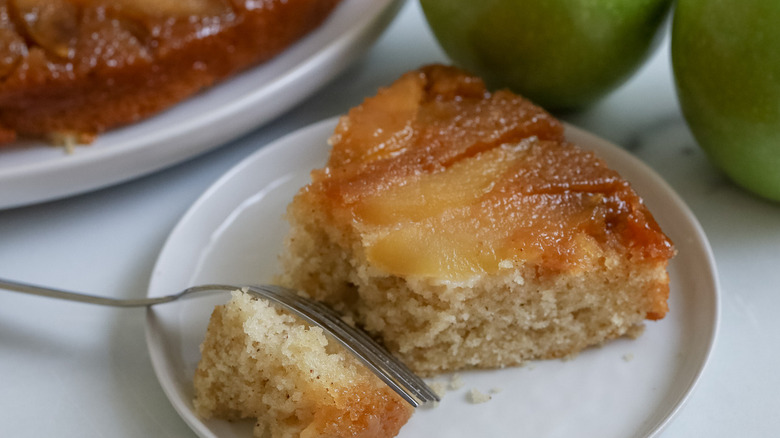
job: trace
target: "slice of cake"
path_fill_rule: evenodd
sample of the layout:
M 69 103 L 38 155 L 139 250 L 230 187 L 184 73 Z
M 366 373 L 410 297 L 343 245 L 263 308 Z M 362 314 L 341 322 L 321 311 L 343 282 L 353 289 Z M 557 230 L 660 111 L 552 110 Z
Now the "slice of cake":
M 418 373 L 428 375 L 443 371 L 516 365 L 531 359 L 566 357 L 615 337 L 638 334 L 645 319 L 661 319 L 667 311 L 669 280 L 666 267 L 675 250 L 631 186 L 596 156 L 565 141 L 563 125 L 530 102 L 507 91 L 488 92 L 480 79 L 450 67 L 430 66 L 407 74 L 342 117 L 330 141 L 333 148 L 326 167 L 312 172 L 312 182 L 298 193 L 286 212 L 291 228 L 282 259 L 284 270 L 279 283 L 300 289 L 350 315 Z
M 302 320 L 245 293 L 236 290 L 228 304 L 216 307 L 212 315 L 205 340 L 201 347 L 202 356 L 194 378 L 196 394 L 194 402 L 196 410 L 202 417 L 235 420 L 247 418 L 257 419 L 254 430 L 255 437 L 291 438 L 344 437 L 382 438 L 395 436 L 412 414 L 413 408 L 335 341 L 329 340 L 320 327 L 309 327 Z

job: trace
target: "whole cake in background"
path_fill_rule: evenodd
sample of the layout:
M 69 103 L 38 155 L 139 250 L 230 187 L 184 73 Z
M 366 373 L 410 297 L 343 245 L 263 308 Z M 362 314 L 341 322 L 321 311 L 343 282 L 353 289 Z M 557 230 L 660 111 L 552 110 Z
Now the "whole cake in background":
M 675 250 L 642 201 L 622 177 L 593 154 L 565 141 L 563 125 L 539 107 L 507 91 L 488 92 L 480 79 L 452 67 L 430 66 L 408 73 L 342 117 L 331 139 L 332 151 L 325 167 L 311 172 L 312 182 L 300 190 L 286 212 L 291 228 L 282 257 L 284 271 L 277 281 L 333 305 L 379 339 L 415 371 L 424 375 L 471 368 L 493 368 L 521 364 L 531 359 L 571 357 L 585 348 L 620 336 L 640 334 L 645 319 L 661 319 L 666 314 L 669 289 L 667 265 Z
M 90 142 L 99 132 L 148 117 L 239 71 L 272 58 L 323 22 L 341 0 L 0 0 L 0 144 L 11 142 L 18 136 L 36 137 L 68 142 Z

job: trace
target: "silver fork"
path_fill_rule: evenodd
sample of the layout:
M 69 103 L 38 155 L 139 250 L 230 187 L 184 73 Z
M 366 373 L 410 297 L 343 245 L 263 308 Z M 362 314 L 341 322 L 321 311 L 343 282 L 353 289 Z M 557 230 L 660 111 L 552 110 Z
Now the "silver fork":
M 236 286 L 216 284 L 192 286 L 176 294 L 152 298 L 132 299 L 119 299 L 89 295 L 0 279 L 0 288 L 11 291 L 100 305 L 119 307 L 146 307 L 175 301 L 183 298 L 241 289 L 253 295 L 267 300 L 313 324 L 321 327 L 361 361 L 382 380 L 414 407 L 431 405 L 440 399 L 424 381 L 363 331 L 345 323 L 337 312 L 319 302 L 305 298 L 286 288 L 271 285 L 251 286 Z

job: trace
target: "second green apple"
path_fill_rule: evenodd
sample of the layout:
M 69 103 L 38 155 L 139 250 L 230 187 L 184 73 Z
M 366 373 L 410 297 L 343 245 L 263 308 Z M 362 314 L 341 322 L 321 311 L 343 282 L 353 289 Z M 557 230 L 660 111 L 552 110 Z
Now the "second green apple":
M 697 141 L 714 163 L 739 185 L 754 193 L 771 200 L 780 201 L 780 2 L 773 0 L 678 0 L 676 7 L 672 38 L 672 58 L 678 94 L 683 113 Z
M 550 109 L 578 109 L 593 103 L 631 76 L 648 56 L 657 41 L 661 25 L 668 13 L 670 0 L 420 0 L 426 17 L 442 47 L 455 63 L 481 76 L 493 87 L 507 87 Z

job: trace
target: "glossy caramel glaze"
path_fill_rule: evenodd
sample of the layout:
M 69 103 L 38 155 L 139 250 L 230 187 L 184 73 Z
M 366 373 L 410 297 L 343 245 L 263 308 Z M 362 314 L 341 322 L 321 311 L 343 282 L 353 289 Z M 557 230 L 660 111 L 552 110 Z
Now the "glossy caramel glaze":
M 607 262 L 605 254 L 618 254 L 635 262 L 664 263 L 675 253 L 672 245 L 629 184 L 597 157 L 565 141 L 563 125 L 532 103 L 507 91 L 489 93 L 480 80 L 452 67 L 430 66 L 408 74 L 349 112 L 340 122 L 331 140 L 333 150 L 327 166 L 312 173 L 312 183 L 299 195 L 328 213 L 336 225 L 359 232 L 369 263 L 394 275 L 462 281 L 507 267 L 532 264 L 541 273 L 591 269 Z
M 331 390 L 331 394 L 335 394 L 333 405 L 321 406 L 314 414 L 311 424 L 300 436 L 323 437 L 339 437 L 362 438 L 392 437 L 397 435 L 402 427 L 406 424 L 415 410 L 387 386 L 378 387 L 363 383 L 345 390 L 338 388 Z
M 84 138 L 115 126 L 135 121 L 158 112 L 212 84 L 243 69 L 271 58 L 320 24 L 340 0 L 0 0 L 0 142 L 13 140 L 15 135 L 47 136 L 53 133 L 73 134 Z

